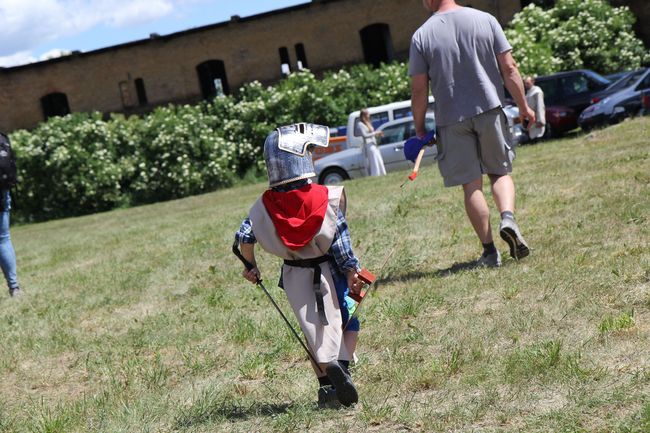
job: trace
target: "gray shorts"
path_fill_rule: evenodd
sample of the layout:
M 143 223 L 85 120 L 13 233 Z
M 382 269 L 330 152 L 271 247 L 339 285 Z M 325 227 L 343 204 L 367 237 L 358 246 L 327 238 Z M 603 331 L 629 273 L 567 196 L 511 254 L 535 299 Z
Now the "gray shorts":
M 439 127 L 437 131 L 438 141 L 438 166 L 446 187 L 463 185 L 480 178 L 483 174 L 504 175 L 509 174 L 512 170 L 512 162 L 515 157 L 515 153 L 507 120 L 502 108 L 498 107 L 469 119 L 450 125 Z

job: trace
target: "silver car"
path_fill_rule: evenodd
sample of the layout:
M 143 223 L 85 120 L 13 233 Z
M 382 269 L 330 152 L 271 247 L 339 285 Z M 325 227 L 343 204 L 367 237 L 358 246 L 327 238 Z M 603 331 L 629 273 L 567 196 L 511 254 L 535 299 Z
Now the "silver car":
M 516 146 L 531 141 L 526 130 L 519 121 L 519 110 L 517 106 L 509 105 L 502 108 L 506 116 L 507 120 L 509 129 L 512 137 L 512 143 Z
M 413 163 L 405 158 L 403 150 L 405 141 L 415 135 L 415 129 L 413 117 L 407 117 L 385 123 L 376 129 L 383 132 L 383 136 L 377 138 L 377 143 L 383 159 L 387 172 L 402 170 L 412 167 Z M 336 184 L 348 179 L 353 179 L 366 176 L 365 160 L 360 147 L 353 147 L 324 157 L 315 161 L 314 165 L 318 183 L 325 185 Z M 435 146 L 427 147 L 421 165 L 431 164 L 435 162 L 437 151 Z M 435 121 L 432 113 L 428 113 L 426 117 L 426 129 L 431 130 L 435 128 Z

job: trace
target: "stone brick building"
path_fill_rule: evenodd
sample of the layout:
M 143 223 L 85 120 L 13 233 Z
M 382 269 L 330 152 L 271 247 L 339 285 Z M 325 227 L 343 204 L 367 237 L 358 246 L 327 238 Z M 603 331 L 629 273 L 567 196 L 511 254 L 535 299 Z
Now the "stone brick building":
M 194 102 L 221 92 L 227 94 L 244 83 L 254 80 L 273 82 L 282 78 L 282 73 L 305 66 L 316 72 L 349 64 L 364 62 L 373 63 L 406 58 L 411 34 L 428 17 L 419 0 L 314 0 L 308 3 L 248 17 L 233 17 L 228 21 L 162 36 L 153 34 L 147 39 L 16 67 L 0 69 L 0 107 L 0 129 L 9 130 L 33 127 L 48 117 L 73 112 L 92 111 L 138 113 L 169 102 Z M 459 2 L 488 11 L 505 23 L 520 9 L 520 0 L 470 0 Z
M 234 16 L 228 21 L 166 35 L 152 34 L 150 38 L 84 53 L 76 52 L 60 58 L 9 68 L 0 68 L 0 107 L 0 129 L 9 131 L 20 128 L 31 128 L 50 116 L 88 111 L 140 113 L 165 103 L 193 102 L 222 93 L 229 93 L 244 83 L 256 80 L 271 82 L 281 79 L 283 73 L 305 67 L 315 72 L 361 62 L 374 63 L 407 58 L 411 35 L 428 16 L 419 0 L 314 0 L 303 4 L 248 17 Z M 530 0 L 459 0 L 459 4 L 468 5 L 490 12 L 504 25 Z

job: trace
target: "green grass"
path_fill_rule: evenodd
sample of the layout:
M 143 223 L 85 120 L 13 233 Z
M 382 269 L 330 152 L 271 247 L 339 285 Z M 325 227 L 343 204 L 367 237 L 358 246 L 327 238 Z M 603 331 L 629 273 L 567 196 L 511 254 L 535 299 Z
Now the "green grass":
M 644 118 L 582 136 L 520 148 L 514 174 L 518 192 L 518 220 L 533 249 L 531 256 L 518 263 L 507 257 L 501 269 L 468 269 L 464 264 L 477 258 L 481 248 L 464 214 L 460 189 L 444 189 L 436 167 L 425 167 L 416 181 L 399 189 L 408 172 L 346 183 L 354 248 L 365 266 L 381 275 L 377 291 L 371 295 L 362 311 L 363 327 L 354 374 L 362 400 L 353 410 L 316 410 L 316 382 L 303 353 L 261 291 L 241 278 L 241 266 L 229 251 L 235 229 L 265 185 L 255 184 L 172 202 L 47 223 L 12 228 L 24 296 L 18 300 L 0 297 L 0 430 L 11 432 L 324 432 L 329 431 L 648 432 L 650 422 L 650 119 Z M 288 304 L 277 284 L 279 260 L 262 253 L 259 261 L 268 288 L 288 313 Z M 508 249 L 500 239 L 496 242 L 506 258 Z M 392 250 L 394 255 L 382 270 L 380 265 Z

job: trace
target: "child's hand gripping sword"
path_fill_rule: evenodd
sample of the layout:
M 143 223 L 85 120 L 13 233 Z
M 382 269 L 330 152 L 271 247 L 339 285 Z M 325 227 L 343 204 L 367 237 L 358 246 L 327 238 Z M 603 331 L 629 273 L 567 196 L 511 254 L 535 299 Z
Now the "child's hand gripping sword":
M 425 152 L 425 146 L 431 146 L 437 142 L 435 130 L 431 130 L 423 138 L 413 137 L 407 140 L 404 145 L 404 152 L 406 159 L 410 160 L 415 163 L 412 173 L 408 176 L 408 180 L 413 181 L 417 177 L 421 162 Z M 407 182 L 406 180 L 400 187 L 404 187 Z
M 353 318 L 356 317 L 363 301 L 372 288 L 377 286 L 373 283 L 376 283 L 377 277 L 369 271 L 364 268 L 357 274 L 358 278 L 362 281 L 368 286 L 368 290 L 361 290 L 359 294 L 355 294 L 351 293 L 348 296 L 354 300 L 357 304 L 354 310 L 343 327 L 343 331 L 345 331 L 350 323 L 351 323 Z M 382 264 L 379 272 L 381 272 L 392 256 L 395 250 L 394 247 L 388 255 Z
M 320 372 L 324 373 L 314 356 L 298 334 L 287 318 L 263 284 L 261 279 L 258 279 L 256 283 L 265 293 L 286 324 L 289 328 L 296 339 L 301 345 L 313 363 Z M 239 250 L 237 241 L 234 241 L 232 248 L 233 252 L 245 266 L 248 271 L 252 270 L 255 267 L 243 256 Z
M 372 284 L 376 281 L 376 276 L 366 269 L 364 267 L 357 275 L 359 279 L 363 282 L 368 286 L 368 290 L 361 290 L 358 294 L 350 292 L 348 296 L 356 302 L 354 310 L 343 327 L 344 332 L 355 317 L 356 317 L 361 305 L 367 294 L 370 290 L 372 288 Z

